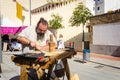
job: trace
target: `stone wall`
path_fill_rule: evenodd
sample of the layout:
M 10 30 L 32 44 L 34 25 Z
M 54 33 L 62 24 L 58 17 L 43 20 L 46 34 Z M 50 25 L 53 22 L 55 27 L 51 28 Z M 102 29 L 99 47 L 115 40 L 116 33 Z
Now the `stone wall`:
M 91 25 L 104 24 L 109 23 L 120 22 L 120 9 L 118 10 L 117 10 L 113 12 L 111 10 L 111 12 L 100 15 L 95 16 L 91 17 L 90 21 Z
M 116 46 L 108 45 L 98 45 L 90 44 L 90 47 L 91 53 L 101 54 L 115 56 L 120 57 L 120 46 Z
M 90 48 L 91 53 L 94 53 L 107 55 L 116 56 L 120 57 L 120 45 L 116 44 L 118 45 L 113 45 L 105 43 L 106 44 L 101 44 L 99 41 L 99 44 L 97 43 L 94 44 L 94 40 L 100 40 L 98 38 L 94 39 L 95 37 L 93 34 L 100 34 L 102 31 L 101 31 L 94 33 L 94 27 L 96 27 L 98 31 L 99 26 L 97 25 L 101 25 L 104 28 L 106 27 L 110 29 L 101 29 L 104 30 L 105 33 L 105 30 L 107 31 L 106 32 L 106 34 L 108 30 L 112 31 L 111 32 L 111 34 L 113 33 L 112 29 L 109 28 L 112 28 L 110 27 L 111 25 L 113 29 L 114 31 L 116 29 L 115 25 L 112 25 L 112 23 L 118 23 L 120 22 L 120 8 L 119 10 L 113 11 L 103 14 L 91 17 L 90 22 L 90 23 L 92 27 L 91 26 L 91 30 L 90 34 L 91 32 L 90 37 L 91 38 L 90 41 L 91 39 L 90 43 L 91 41 Z M 111 36 L 110 34 L 109 36 L 108 36 L 105 38 L 103 39 L 109 39 L 107 38 L 111 39 L 110 41 L 112 41 L 112 39 L 116 39 L 115 38 L 115 37 L 110 38 L 112 37 Z M 120 36 L 119 33 L 119 29 L 117 33 L 117 29 L 116 32 L 114 33 L 115 35 L 113 36 L 119 37 Z M 118 24 L 117 24 L 118 26 L 119 28 L 120 26 Z M 108 24 L 106 25 L 110 25 L 108 26 L 105 26 L 105 25 Z M 103 25 L 103 23 L 104 25 L 105 23 L 104 27 Z M 114 43 L 116 42 L 111 42 Z M 115 40 L 113 40 L 115 41 L 117 41 Z M 118 39 L 120 38 L 117 38 Z M 104 43 L 104 40 L 103 41 Z M 118 41 L 120 40 L 117 40 Z

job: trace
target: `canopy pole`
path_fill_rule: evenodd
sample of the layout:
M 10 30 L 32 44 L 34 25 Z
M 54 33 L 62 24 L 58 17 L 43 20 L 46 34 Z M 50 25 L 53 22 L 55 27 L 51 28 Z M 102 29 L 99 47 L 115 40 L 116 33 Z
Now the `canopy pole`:
M 1 34 L 0 35 L 0 73 L 2 73 L 1 67 L 2 59 L 2 45 Z M 2 22 L 1 24 L 2 20 L 1 10 L 1 6 L 0 9 L 0 28 L 1 26 Z M 1 78 L 1 74 L 0 76 Z
M 29 0 L 29 11 L 30 23 L 29 25 L 31 26 L 31 0 Z

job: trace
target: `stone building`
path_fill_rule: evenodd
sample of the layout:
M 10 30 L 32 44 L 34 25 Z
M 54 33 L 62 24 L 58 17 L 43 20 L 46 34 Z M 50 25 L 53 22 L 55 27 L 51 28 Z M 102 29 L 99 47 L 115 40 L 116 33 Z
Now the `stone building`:
M 117 9 L 119 10 L 108 12 L 110 13 L 106 13 L 104 14 L 91 17 L 90 22 L 92 26 L 91 29 L 91 38 L 90 49 L 92 53 L 95 53 L 109 55 L 116 56 L 120 56 L 120 9 Z

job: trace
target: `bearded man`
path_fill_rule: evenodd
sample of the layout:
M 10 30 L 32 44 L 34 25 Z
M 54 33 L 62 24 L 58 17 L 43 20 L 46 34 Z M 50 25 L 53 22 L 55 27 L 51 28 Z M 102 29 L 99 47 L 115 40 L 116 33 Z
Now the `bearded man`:
M 45 18 L 40 18 L 40 20 L 38 22 L 36 27 L 31 27 L 33 26 L 28 27 L 25 29 L 19 34 L 18 35 L 17 40 L 23 44 L 23 52 L 29 52 L 35 50 L 48 50 L 49 48 L 50 35 L 52 34 L 53 35 L 53 33 L 51 33 L 48 29 L 48 24 L 47 20 L 43 19 Z M 57 42 L 54 36 L 53 36 L 53 40 L 56 44 L 57 47 Z

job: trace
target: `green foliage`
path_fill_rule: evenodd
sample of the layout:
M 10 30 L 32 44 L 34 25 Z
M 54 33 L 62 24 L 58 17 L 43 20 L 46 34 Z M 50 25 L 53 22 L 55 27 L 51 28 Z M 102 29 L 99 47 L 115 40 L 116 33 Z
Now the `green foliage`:
M 50 20 L 49 21 L 50 28 L 55 29 L 63 28 L 62 23 L 61 25 L 62 21 L 62 17 L 56 14 L 57 15 L 53 14 L 51 15 L 52 19 Z
M 83 25 L 85 24 L 87 20 L 89 20 L 92 15 L 88 8 L 87 8 L 82 4 L 84 3 L 79 3 L 77 7 L 74 9 L 73 14 L 69 21 L 71 24 L 71 26 L 80 26 L 81 22 Z

